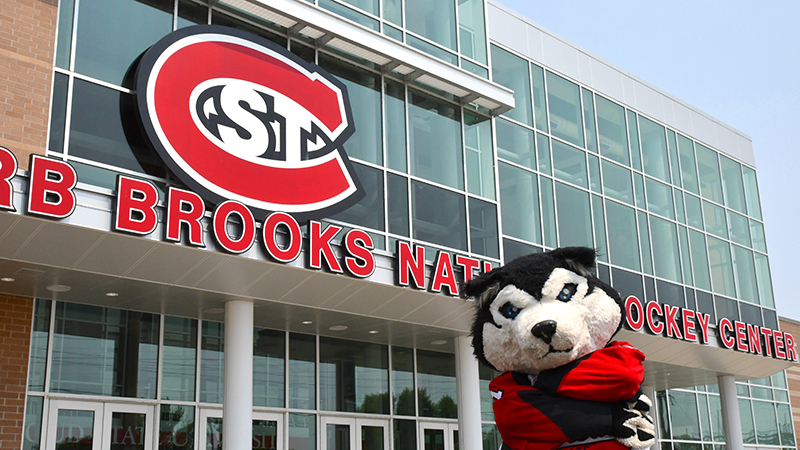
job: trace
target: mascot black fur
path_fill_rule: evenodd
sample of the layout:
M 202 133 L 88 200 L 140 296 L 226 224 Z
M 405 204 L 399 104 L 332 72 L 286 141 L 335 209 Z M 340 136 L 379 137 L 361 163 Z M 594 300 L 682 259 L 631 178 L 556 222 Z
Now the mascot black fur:
M 548 450 L 571 447 L 575 450 L 610 450 L 641 449 L 654 445 L 654 424 L 648 413 L 652 402 L 640 392 L 644 374 L 644 355 L 628 343 L 611 341 L 612 336 L 620 329 L 624 318 L 624 306 L 619 293 L 593 275 L 596 253 L 592 248 L 570 247 L 521 257 L 468 282 L 464 294 L 475 299 L 477 312 L 472 332 L 475 355 L 483 363 L 504 373 L 490 383 L 496 424 L 503 440 L 502 450 Z

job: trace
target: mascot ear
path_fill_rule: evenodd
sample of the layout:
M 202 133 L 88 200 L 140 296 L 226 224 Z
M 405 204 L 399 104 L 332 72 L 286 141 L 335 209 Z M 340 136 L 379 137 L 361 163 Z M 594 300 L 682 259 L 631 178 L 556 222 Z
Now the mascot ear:
M 595 266 L 596 256 L 596 250 L 585 247 L 565 247 L 556 249 L 551 252 L 552 256 L 562 260 L 569 269 L 583 276 L 591 275 Z
M 502 267 L 499 267 L 470 280 L 466 284 L 462 290 L 466 298 L 473 297 L 479 301 L 483 298 L 490 297 L 494 297 L 483 295 L 489 290 L 496 290 L 505 277 L 505 272 Z

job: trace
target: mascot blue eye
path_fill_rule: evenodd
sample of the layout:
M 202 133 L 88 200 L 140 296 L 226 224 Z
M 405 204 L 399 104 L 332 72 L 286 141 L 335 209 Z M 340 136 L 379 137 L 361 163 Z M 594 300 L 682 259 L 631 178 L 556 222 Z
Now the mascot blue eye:
M 563 302 L 567 302 L 570 300 L 577 290 L 577 285 L 571 283 L 565 285 L 559 293 L 557 299 Z
M 500 308 L 500 313 L 505 317 L 510 319 L 514 319 L 520 312 L 520 308 L 517 307 L 510 303 L 506 303 L 505 305 Z

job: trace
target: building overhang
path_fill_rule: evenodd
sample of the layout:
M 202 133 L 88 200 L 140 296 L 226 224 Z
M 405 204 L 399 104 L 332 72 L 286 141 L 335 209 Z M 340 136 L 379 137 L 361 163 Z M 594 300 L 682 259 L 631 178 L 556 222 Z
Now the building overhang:
M 307 2 L 294 0 L 219 0 L 219 4 L 229 6 L 285 27 L 291 35 L 300 34 L 314 40 L 318 46 L 327 45 L 369 61 L 381 67 L 382 72 L 394 71 L 404 76 L 407 81 L 415 80 L 450 94 L 459 99 L 463 105 L 473 103 L 490 111 L 492 115 L 499 115 L 515 107 L 513 91 L 395 40 L 358 24 L 349 22 L 343 18 Z

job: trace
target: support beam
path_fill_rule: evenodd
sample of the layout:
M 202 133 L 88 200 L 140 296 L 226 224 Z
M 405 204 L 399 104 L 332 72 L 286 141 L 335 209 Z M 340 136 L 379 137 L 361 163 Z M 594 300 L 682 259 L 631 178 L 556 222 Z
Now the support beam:
M 230 450 L 250 450 L 252 445 L 253 344 L 254 305 L 251 301 L 239 300 L 232 300 L 225 303 L 223 413 L 223 448 Z
M 459 449 L 464 450 L 482 450 L 481 400 L 480 396 L 479 363 L 473 354 L 470 336 L 455 337 L 457 394 L 459 438 Z
M 733 375 L 721 375 L 717 377 L 720 395 L 722 417 L 726 446 L 727 450 L 744 450 L 742 433 L 735 379 Z

